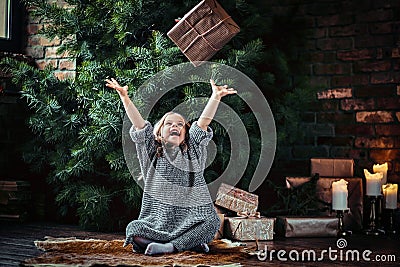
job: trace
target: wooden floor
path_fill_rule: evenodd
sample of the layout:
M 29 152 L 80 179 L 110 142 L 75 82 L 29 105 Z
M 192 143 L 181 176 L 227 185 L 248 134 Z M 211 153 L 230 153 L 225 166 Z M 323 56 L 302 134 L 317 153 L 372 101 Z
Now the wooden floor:
M 269 254 L 267 259 L 259 259 L 255 256 L 246 262 L 241 262 L 242 266 L 250 266 L 254 267 L 271 265 L 276 266 L 363 266 L 400 266 L 400 240 L 399 236 L 384 236 L 372 237 L 361 234 L 346 237 L 347 247 L 339 249 L 337 245 L 337 238 L 295 238 L 281 239 L 277 238 L 274 241 L 262 242 L 258 246 L 267 250 Z M 28 223 L 24 224 L 16 223 L 0 223 L 0 266 L 3 267 L 19 266 L 20 262 L 26 259 L 41 254 L 34 245 L 34 240 L 43 240 L 45 236 L 60 237 L 94 238 L 110 240 L 115 239 L 124 239 L 124 233 L 115 233 L 111 234 L 85 231 L 76 226 L 51 223 Z M 327 252 L 324 256 L 324 260 L 320 261 L 307 262 L 301 261 L 291 261 L 288 255 L 290 251 L 295 250 L 300 253 L 304 251 L 312 250 L 317 252 L 317 258 L 321 253 L 323 249 L 329 251 L 330 247 L 332 251 L 332 257 L 328 257 Z M 352 260 L 350 255 L 346 261 L 345 254 L 347 250 L 356 250 L 360 252 L 360 258 L 363 251 L 370 250 L 371 254 L 367 255 L 372 261 L 366 261 L 361 258 L 360 261 Z M 287 261 L 279 260 L 277 250 L 283 250 L 287 253 L 282 257 L 287 259 Z M 390 262 L 377 261 L 378 259 L 389 258 L 393 256 Z M 255 246 L 255 243 L 249 242 L 248 247 Z M 342 261 L 340 259 L 341 250 L 343 252 Z M 268 259 L 272 254 L 273 260 Z M 336 255 L 337 259 L 333 260 Z

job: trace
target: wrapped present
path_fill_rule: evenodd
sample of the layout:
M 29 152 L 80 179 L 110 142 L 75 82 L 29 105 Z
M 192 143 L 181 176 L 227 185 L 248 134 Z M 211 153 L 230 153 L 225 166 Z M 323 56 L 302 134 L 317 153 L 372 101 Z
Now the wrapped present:
M 275 219 L 273 218 L 259 217 L 261 218 L 237 217 L 226 217 L 225 219 L 224 234 L 227 238 L 242 241 L 268 240 L 273 240 L 274 230 L 274 225 Z
M 223 236 L 224 229 L 224 225 L 225 215 L 220 213 L 217 214 L 220 220 L 220 227 L 216 234 L 215 233 L 214 239 L 221 239 Z
M 243 212 L 253 214 L 257 211 L 258 205 L 258 196 L 241 189 L 232 186 L 224 183 L 222 183 L 217 192 L 215 204 L 222 207 L 238 213 Z
M 363 191 L 362 178 L 351 177 L 349 178 L 342 178 L 349 183 L 347 184 L 348 192 L 348 200 L 349 212 L 346 212 L 344 216 L 344 225 L 346 230 L 361 230 L 363 223 Z M 332 191 L 332 183 L 341 179 L 341 178 L 334 178 L 324 177 L 318 179 L 316 186 L 316 190 L 317 198 L 321 201 L 320 208 L 322 210 L 326 210 L 319 215 L 331 215 Z M 303 184 L 311 179 L 310 177 L 286 177 L 286 181 L 287 187 L 295 187 L 299 186 Z
M 275 227 L 277 235 L 285 237 L 328 237 L 337 236 L 338 226 L 338 218 L 334 217 L 320 217 L 294 216 L 280 217 L 278 216 L 276 220 L 276 227 Z
M 232 38 L 240 31 L 240 28 L 226 12 L 216 0 L 205 0 L 202 1 L 186 14 L 167 34 L 171 40 L 175 43 L 186 57 L 191 61 L 194 66 L 200 65 L 202 61 L 206 61 L 209 59 L 216 53 Z
M 311 175 L 318 173 L 320 177 L 354 177 L 354 163 L 353 159 L 323 158 L 311 158 Z

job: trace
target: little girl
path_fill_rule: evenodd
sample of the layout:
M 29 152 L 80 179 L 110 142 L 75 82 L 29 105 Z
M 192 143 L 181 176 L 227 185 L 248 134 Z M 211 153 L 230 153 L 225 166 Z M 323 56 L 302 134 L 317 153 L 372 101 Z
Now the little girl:
M 207 243 L 211 242 L 219 228 L 220 222 L 215 210 L 203 175 L 206 161 L 206 146 L 212 138 L 213 133 L 209 125 L 214 117 L 221 98 L 227 95 L 237 93 L 235 89 L 217 85 L 211 79 L 212 94 L 199 119 L 190 126 L 183 116 L 174 112 L 167 112 L 154 127 L 149 122 L 144 120 L 138 110 L 128 96 L 128 86 L 120 86 L 116 80 L 112 78 L 106 80 L 106 86 L 114 89 L 118 92 L 127 114 L 133 125 L 130 131 L 130 136 L 135 143 L 142 174 L 144 179 L 144 186 L 141 209 L 138 219 L 129 223 L 126 229 L 126 240 L 124 246 L 132 244 L 135 251 L 151 255 L 188 250 L 203 252 L 209 252 Z

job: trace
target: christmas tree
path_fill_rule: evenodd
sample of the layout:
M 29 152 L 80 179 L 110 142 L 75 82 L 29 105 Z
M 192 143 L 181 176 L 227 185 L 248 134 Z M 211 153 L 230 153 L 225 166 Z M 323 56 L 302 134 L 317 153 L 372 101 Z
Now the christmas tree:
M 37 137 L 26 146 L 24 156 L 26 161 L 31 163 L 32 168 L 46 173 L 48 181 L 54 189 L 61 214 L 77 214 L 82 226 L 104 230 L 123 229 L 141 203 L 141 188 L 132 177 L 133 172 L 127 169 L 122 146 L 122 127 L 125 115 L 124 110 L 116 93 L 104 86 L 106 77 L 115 77 L 121 84 L 129 86 L 131 95 L 138 106 L 147 104 L 139 97 L 138 90 L 143 83 L 157 73 L 187 60 L 165 34 L 175 24 L 174 19 L 180 17 L 198 3 L 198 1 L 175 1 L 87 0 L 83 1 L 67 0 L 70 8 L 63 8 L 44 0 L 29 0 L 24 2 L 32 10 L 30 15 L 43 19 L 47 26 L 43 31 L 50 39 L 56 37 L 66 41 L 59 52 L 67 51 L 77 58 L 77 74 L 74 80 L 57 80 L 51 67 L 41 70 L 9 59 L 2 62 L 12 74 L 14 83 L 22 85 L 23 95 L 33 112 L 28 124 Z M 299 31 L 287 26 L 292 22 L 279 20 L 269 17 L 267 4 L 262 1 L 218 1 L 241 27 L 241 32 L 213 57 L 212 61 L 223 63 L 243 72 L 257 84 L 272 105 L 277 124 L 278 136 L 278 147 L 298 139 L 299 116 L 297 111 L 312 98 L 302 97 L 307 90 L 305 84 L 296 84 L 289 78 L 293 69 L 300 64 L 293 50 L 304 37 L 289 33 Z M 261 142 L 255 117 L 240 97 L 235 96 L 223 101 L 239 115 L 247 130 L 251 149 L 249 163 L 238 186 L 246 190 L 260 156 Z M 192 84 L 179 87 L 169 92 L 159 101 L 148 119 L 153 122 L 184 101 L 210 95 L 209 85 Z M 205 172 L 206 180 L 211 181 L 221 174 L 229 161 L 231 145 L 224 128 L 214 122 L 212 126 L 215 132 L 214 141 L 217 145 L 217 156 Z M 280 29 L 276 28 L 277 23 L 286 27 L 285 38 L 281 38 Z M 134 173 L 140 173 L 137 167 Z M 219 79 L 219 83 L 227 82 Z

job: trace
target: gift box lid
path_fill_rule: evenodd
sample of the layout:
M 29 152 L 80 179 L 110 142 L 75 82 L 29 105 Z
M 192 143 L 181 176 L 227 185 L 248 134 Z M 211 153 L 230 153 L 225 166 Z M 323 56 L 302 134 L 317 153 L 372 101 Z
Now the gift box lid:
M 354 177 L 354 160 L 346 158 L 311 158 L 311 175 L 318 173 L 322 177 Z

